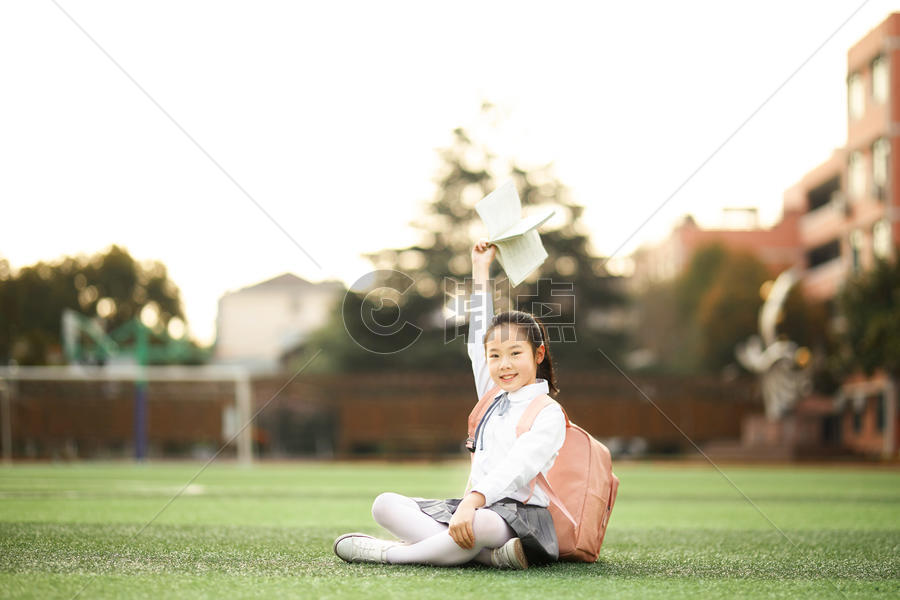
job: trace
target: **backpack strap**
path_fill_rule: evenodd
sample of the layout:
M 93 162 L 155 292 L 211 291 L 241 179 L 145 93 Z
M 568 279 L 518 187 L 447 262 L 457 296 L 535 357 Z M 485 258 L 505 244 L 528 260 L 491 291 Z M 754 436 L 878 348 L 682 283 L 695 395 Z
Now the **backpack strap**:
M 570 422 L 566 411 L 554 400 L 549 396 L 545 394 L 541 394 L 533 400 L 526 409 L 520 419 L 517 425 L 516 432 L 517 437 L 530 430 L 538 414 L 545 408 L 553 404 L 558 405 L 562 411 L 564 415 L 566 423 L 566 427 L 570 426 Z
M 466 446 L 472 454 L 470 459 L 474 461 L 475 440 L 474 436 L 479 423 L 484 416 L 491 404 L 500 389 L 499 385 L 492 387 L 484 396 L 482 396 L 473 408 L 468 418 L 468 434 L 466 442 Z M 470 473 L 463 496 L 469 493 L 471 486 L 471 475 Z
M 500 385 L 492 387 L 484 396 L 483 395 L 470 413 L 468 419 L 468 436 L 466 442 L 467 448 L 474 453 L 474 436 L 479 423 L 490 406 L 491 403 L 500 390 Z
M 538 414 L 546 407 L 555 404 L 562 410 L 567 429 L 571 424 L 566 411 L 558 403 L 547 395 L 541 394 L 530 403 L 517 424 L 516 433 L 517 437 L 530 430 Z M 555 492 L 543 473 L 539 472 L 530 484 L 531 492 L 525 502 L 526 504 L 533 494 L 536 483 L 540 483 L 542 487 L 546 492 L 551 503 L 555 505 L 572 524 L 577 527 L 577 523 L 563 502 Z
M 577 522 L 568 510 L 563 502 L 555 492 L 549 482 L 543 474 L 539 472 L 536 478 L 531 482 L 532 495 L 534 490 L 535 480 L 539 482 L 547 493 L 551 503 L 555 505 L 572 524 L 573 526 L 577 527 Z

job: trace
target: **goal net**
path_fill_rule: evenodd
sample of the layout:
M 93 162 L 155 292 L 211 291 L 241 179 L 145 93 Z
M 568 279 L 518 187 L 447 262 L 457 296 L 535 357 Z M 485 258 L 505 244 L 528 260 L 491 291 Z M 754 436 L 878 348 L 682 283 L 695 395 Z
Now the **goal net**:
M 249 373 L 245 369 L 228 366 L 142 366 L 125 364 L 98 366 L 0 367 L 0 444 L 4 461 L 8 462 L 16 458 L 168 458 L 207 458 L 220 450 L 244 463 L 252 462 L 253 446 L 251 421 L 252 391 Z

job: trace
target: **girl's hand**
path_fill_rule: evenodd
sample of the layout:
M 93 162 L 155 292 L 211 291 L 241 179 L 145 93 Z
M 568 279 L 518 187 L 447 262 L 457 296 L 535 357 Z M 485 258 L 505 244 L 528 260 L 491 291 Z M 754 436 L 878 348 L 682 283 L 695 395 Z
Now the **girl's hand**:
M 485 505 L 485 497 L 479 492 L 471 492 L 465 496 L 454 513 L 449 524 L 449 528 L 448 532 L 452 539 L 461 547 L 468 550 L 473 548 L 475 543 L 475 538 L 473 528 L 474 515 L 476 509 Z
M 449 528 L 448 532 L 452 539 L 463 549 L 472 549 L 475 543 L 473 527 L 475 508 L 465 503 L 461 503 L 453 515 L 449 524 Z
M 493 260 L 496 254 L 497 248 L 495 245 L 485 240 L 480 240 L 473 248 L 471 255 L 473 267 L 480 265 L 485 266 L 489 266 Z

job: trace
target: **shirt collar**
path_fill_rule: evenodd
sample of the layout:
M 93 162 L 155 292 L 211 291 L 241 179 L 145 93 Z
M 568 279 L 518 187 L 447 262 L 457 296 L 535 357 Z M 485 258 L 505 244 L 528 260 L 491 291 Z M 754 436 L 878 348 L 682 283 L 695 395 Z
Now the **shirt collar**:
M 541 378 L 536 378 L 535 383 L 524 386 L 507 394 L 511 402 L 516 402 L 529 401 L 541 394 L 549 394 L 549 386 L 547 381 Z M 496 399 L 505 392 L 501 389 L 495 396 Z

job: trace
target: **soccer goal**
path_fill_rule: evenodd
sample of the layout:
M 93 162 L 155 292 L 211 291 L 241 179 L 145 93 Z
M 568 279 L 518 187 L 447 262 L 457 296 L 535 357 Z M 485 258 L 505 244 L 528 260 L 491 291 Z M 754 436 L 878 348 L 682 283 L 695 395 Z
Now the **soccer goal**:
M 205 448 L 204 453 L 217 452 L 223 445 L 232 449 L 239 463 L 250 464 L 253 459 L 253 443 L 251 422 L 253 397 L 250 373 L 243 367 L 222 365 L 190 366 L 142 366 L 134 364 L 112 364 L 104 366 L 24 366 L 0 367 L 0 446 L 4 462 L 11 463 L 15 455 L 26 457 L 69 456 L 122 456 L 130 453 L 139 460 L 146 458 L 152 449 L 156 455 L 184 455 L 187 449 Z

